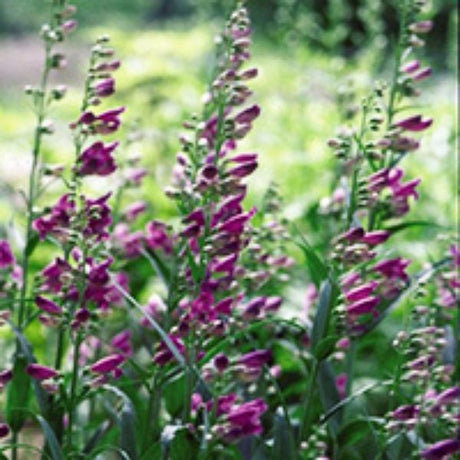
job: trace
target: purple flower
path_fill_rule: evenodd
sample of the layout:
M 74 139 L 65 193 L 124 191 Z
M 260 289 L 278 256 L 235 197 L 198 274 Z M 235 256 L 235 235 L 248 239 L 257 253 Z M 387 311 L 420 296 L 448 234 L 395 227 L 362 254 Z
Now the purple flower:
M 136 218 L 147 210 L 147 205 L 146 203 L 142 201 L 138 201 L 133 203 L 126 208 L 123 213 L 128 221 L 134 221 Z
M 113 132 L 117 131 L 121 124 L 120 116 L 125 110 L 124 106 L 119 108 L 109 110 L 97 116 L 91 112 L 87 112 L 83 113 L 78 121 L 83 124 L 89 125 L 93 128 L 96 133 L 104 135 L 113 133 Z
M 169 254 L 172 252 L 172 243 L 170 238 L 168 234 L 166 225 L 158 221 L 152 221 L 147 224 L 146 229 L 146 240 L 147 244 L 152 250 L 161 249 L 166 253 Z
M 103 358 L 99 360 L 90 367 L 90 370 L 95 373 L 99 373 L 103 374 L 111 372 L 115 370 L 119 365 L 123 363 L 125 359 L 123 355 L 119 354 L 113 354 Z
M 121 223 L 116 225 L 113 231 L 113 239 L 114 245 L 121 248 L 124 253 L 125 257 L 129 258 L 133 258 L 138 256 L 141 254 L 143 245 L 145 238 L 144 234 L 140 231 L 130 233 L 128 225 L 124 223 Z
M 225 371 L 228 367 L 230 363 L 230 361 L 227 356 L 222 353 L 220 353 L 215 356 L 213 361 L 214 365 L 219 372 L 221 372 Z
M 376 281 L 371 281 L 367 283 L 347 291 L 346 294 L 346 299 L 349 301 L 355 301 L 360 300 L 367 297 L 377 288 L 379 283 Z
M 422 119 L 422 115 L 417 115 L 399 121 L 399 122 L 395 123 L 395 126 L 399 127 L 405 130 L 410 131 L 417 132 L 422 131 L 430 127 L 433 121 L 431 118 Z
M 250 107 L 237 114 L 234 119 L 235 122 L 241 124 L 249 124 L 253 121 L 259 116 L 261 111 L 259 106 L 258 105 L 254 105 Z
M 258 161 L 247 161 L 247 162 L 239 164 L 239 165 L 232 168 L 227 171 L 228 174 L 236 178 L 243 178 L 249 175 L 257 169 L 258 165 Z
M 111 191 L 101 197 L 94 200 L 87 199 L 85 208 L 88 219 L 87 226 L 84 232 L 86 236 L 96 236 L 98 240 L 103 239 L 108 237 L 107 228 L 112 224 L 111 210 L 107 203 L 107 202 L 111 195 Z
M 31 377 L 37 380 L 45 380 L 51 378 L 57 377 L 60 373 L 58 371 L 52 368 L 38 364 L 34 363 L 27 366 L 26 371 Z
M 4 240 L 0 240 L 0 269 L 4 269 L 8 267 L 13 265 L 15 263 L 15 259 L 8 241 Z
M 384 276 L 388 278 L 399 278 L 405 281 L 409 278 L 405 270 L 412 261 L 408 259 L 402 259 L 401 257 L 397 257 L 397 258 L 385 260 L 378 263 L 374 266 L 373 270 L 379 272 Z
M 61 276 L 71 271 L 71 266 L 64 260 L 60 258 L 56 258 L 53 262 L 48 265 L 41 273 L 45 281 L 42 286 L 45 291 L 50 291 L 55 293 L 59 293 L 62 289 L 63 285 Z
M 361 240 L 361 242 L 374 246 L 382 243 L 386 241 L 391 235 L 391 233 L 387 231 L 383 230 L 375 230 L 377 231 L 368 232 L 365 234 Z
M 0 439 L 3 438 L 7 437 L 10 431 L 9 427 L 8 425 L 4 423 L 0 423 Z
M 432 70 L 430 67 L 426 67 L 426 68 L 421 69 L 412 75 L 413 80 L 416 81 L 420 81 L 424 80 L 432 75 Z
M 423 20 L 425 21 L 421 21 L 414 23 L 410 24 L 409 29 L 412 33 L 422 34 L 430 32 L 432 29 L 433 25 L 432 21 L 428 20 Z
M 101 97 L 107 97 L 115 93 L 115 80 L 112 78 L 108 78 L 106 79 L 101 81 L 97 83 L 94 87 L 94 89 L 96 96 Z
M 375 308 L 380 302 L 380 298 L 376 296 L 369 296 L 356 301 L 346 307 L 347 313 L 351 316 L 355 316 L 369 313 L 373 312 Z
M 444 459 L 448 455 L 454 454 L 460 451 L 460 439 L 446 439 L 436 443 L 425 449 L 421 452 L 421 456 L 425 459 L 430 460 L 440 460 Z
M 394 410 L 391 414 L 393 418 L 397 420 L 404 421 L 412 419 L 418 416 L 419 412 L 419 407 L 415 405 L 403 405 Z
M 245 437 L 262 433 L 263 429 L 260 419 L 262 415 L 268 408 L 267 404 L 261 399 L 257 399 L 237 406 L 230 407 L 228 412 L 226 415 L 224 424 L 218 427 L 218 432 L 223 438 L 229 442 L 234 442 Z
M 406 73 L 411 73 L 419 69 L 420 67 L 420 62 L 417 60 L 412 60 L 401 67 L 401 71 L 405 72 Z
M 347 231 L 343 236 L 346 239 L 350 242 L 353 242 L 360 241 L 363 237 L 365 233 L 363 228 L 361 227 L 354 227 Z
M 131 330 L 124 330 L 113 337 L 111 341 L 111 346 L 120 351 L 126 356 L 132 356 L 131 334 Z
M 108 145 L 105 145 L 99 141 L 93 144 L 82 153 L 79 160 L 82 164 L 78 170 L 78 173 L 83 176 L 92 175 L 107 176 L 116 170 L 116 166 L 114 158 L 111 155 L 118 145 L 118 141 Z
M 38 308 L 43 311 L 52 315 L 61 315 L 63 312 L 62 308 L 59 306 L 54 302 L 41 296 L 36 296 L 35 301 Z
M 436 398 L 436 404 L 439 405 L 445 405 L 459 400 L 460 398 L 460 387 L 456 386 L 449 388 L 440 393 Z
M 263 349 L 265 350 L 256 350 L 248 353 L 238 358 L 237 363 L 243 366 L 250 368 L 261 368 L 271 360 L 272 354 L 270 350 Z
M 1 371 L 0 372 L 0 389 L 5 385 L 12 379 L 13 375 L 12 371 L 8 369 L 5 370 Z

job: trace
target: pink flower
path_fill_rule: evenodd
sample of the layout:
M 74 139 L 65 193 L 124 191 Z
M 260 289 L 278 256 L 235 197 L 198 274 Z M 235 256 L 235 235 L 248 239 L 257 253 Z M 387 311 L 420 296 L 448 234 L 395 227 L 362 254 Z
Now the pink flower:
M 420 67 L 420 62 L 417 60 L 412 60 L 401 67 L 401 70 L 406 73 L 411 73 L 419 69 Z
M 346 373 L 342 373 L 336 376 L 336 387 L 341 399 L 344 399 L 346 396 L 346 389 L 348 381 L 348 377 Z
M 4 269 L 7 268 L 15 263 L 15 259 L 8 241 L 4 240 L 0 240 L 0 269 Z
M 125 359 L 123 355 L 119 354 L 113 354 L 99 360 L 90 367 L 90 370 L 95 373 L 99 373 L 103 374 L 111 372 L 115 370 L 119 365 L 123 363 Z
M 409 29 L 410 31 L 414 33 L 421 34 L 427 33 L 431 31 L 433 26 L 433 22 L 429 20 L 423 20 L 425 21 L 421 21 L 414 23 L 410 24 Z
M 27 366 L 26 371 L 31 377 L 37 380 L 45 380 L 51 378 L 57 377 L 59 375 L 58 371 L 52 368 L 38 364 L 34 363 Z
M 61 315 L 63 312 L 62 308 L 59 306 L 54 302 L 41 296 L 36 296 L 35 301 L 38 308 L 43 311 L 52 315 Z

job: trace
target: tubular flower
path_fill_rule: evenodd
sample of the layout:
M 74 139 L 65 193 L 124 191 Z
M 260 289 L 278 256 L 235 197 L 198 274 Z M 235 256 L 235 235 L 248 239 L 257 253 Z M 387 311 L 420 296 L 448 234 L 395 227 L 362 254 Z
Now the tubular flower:
M 42 365 L 33 363 L 27 366 L 26 371 L 31 377 L 37 380 L 44 380 L 56 377 L 59 375 L 58 371 L 52 368 Z

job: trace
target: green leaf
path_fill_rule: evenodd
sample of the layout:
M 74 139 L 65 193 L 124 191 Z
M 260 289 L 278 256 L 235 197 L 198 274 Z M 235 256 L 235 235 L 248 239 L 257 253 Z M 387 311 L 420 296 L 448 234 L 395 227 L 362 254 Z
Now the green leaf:
M 319 342 L 313 349 L 313 354 L 318 361 L 321 361 L 325 359 L 335 350 L 335 346 L 338 340 L 338 336 L 334 335 L 335 336 L 329 336 L 322 339 Z
M 40 240 L 39 238 L 39 234 L 38 232 L 34 232 L 28 242 L 25 250 L 25 255 L 28 257 L 32 254 Z
M 322 339 L 327 336 L 331 312 L 337 293 L 336 288 L 331 284 L 330 280 L 325 280 L 321 286 L 319 294 L 318 306 L 313 324 L 311 336 L 311 343 L 313 350 L 317 346 Z
M 296 459 L 297 457 L 297 451 L 294 439 L 294 434 L 291 430 L 282 409 L 278 409 L 275 415 L 274 428 L 274 443 L 273 452 L 271 457 L 273 460 Z
M 336 382 L 336 376 L 331 365 L 328 361 L 322 361 L 319 366 L 318 378 L 317 379 L 320 398 L 323 408 L 323 412 L 325 413 L 340 403 L 340 396 L 337 389 Z M 332 435 L 336 436 L 340 427 L 343 413 L 342 408 L 339 408 L 328 420 L 328 425 Z
M 157 442 L 153 444 L 144 452 L 145 453 L 141 456 L 141 460 L 145 460 L 160 459 L 162 458 L 162 450 L 161 443 Z
M 167 266 L 154 250 L 143 250 L 142 253 L 150 263 L 159 277 L 163 282 L 166 288 L 169 289 L 171 282 L 171 274 L 169 269 Z
M 372 424 L 380 424 L 383 419 L 379 419 L 370 417 L 368 418 L 361 418 L 353 420 L 342 427 L 339 432 L 337 438 L 338 445 L 342 448 L 346 446 L 351 446 L 356 444 L 366 438 L 369 439 L 372 435 Z
M 318 289 L 322 282 L 327 278 L 328 274 L 328 269 L 326 265 L 316 253 L 312 246 L 302 237 L 302 243 L 297 243 L 303 252 L 305 257 L 308 270 L 311 278 Z
M 8 389 L 6 405 L 6 420 L 12 431 L 16 433 L 20 431 L 28 417 L 28 406 L 30 395 L 31 380 L 29 375 L 27 374 L 26 369 L 28 362 L 27 358 L 23 355 L 16 355 L 13 370 L 13 377 L 8 386 Z
M 163 458 L 174 460 L 196 460 L 199 456 L 199 445 L 187 428 L 180 425 L 168 425 L 164 428 L 161 439 L 161 442 L 163 450 Z
M 125 452 L 131 460 L 136 460 L 138 457 L 137 451 L 136 430 L 135 432 L 136 418 L 135 409 L 129 397 L 121 390 L 110 385 L 104 385 L 104 388 L 112 392 L 121 398 L 123 402 L 122 408 L 118 416 L 118 420 L 120 427 L 121 438 L 120 443 L 121 450 Z
M 392 225 L 386 226 L 383 228 L 388 231 L 389 231 L 393 234 L 401 231 L 415 227 L 425 227 L 442 228 L 444 227 L 434 222 L 419 220 L 415 221 L 407 221 Z
M 31 345 L 21 331 L 14 326 L 9 320 L 8 322 L 9 326 L 14 333 L 19 342 L 23 355 L 26 356 L 28 364 L 37 362 L 32 350 L 32 346 Z M 46 393 L 42 387 L 39 382 L 34 379 L 32 383 L 34 390 L 35 395 L 40 408 L 40 412 L 46 416 L 48 416 L 50 409 L 49 399 Z
M 167 382 L 163 389 L 163 394 L 166 408 L 169 414 L 173 417 L 175 417 L 179 415 L 184 406 L 185 397 L 186 391 L 186 376 L 182 373 L 177 377 Z
M 49 451 L 53 460 L 64 460 L 64 456 L 60 446 L 57 440 L 54 432 L 46 420 L 40 415 L 35 415 L 35 417 L 41 426 L 44 434 Z

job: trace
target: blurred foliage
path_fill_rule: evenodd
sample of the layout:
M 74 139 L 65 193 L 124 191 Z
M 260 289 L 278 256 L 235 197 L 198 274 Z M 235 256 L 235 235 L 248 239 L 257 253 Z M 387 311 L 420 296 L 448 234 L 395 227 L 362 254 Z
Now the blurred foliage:
M 251 0 L 250 4 L 256 31 L 286 46 L 301 43 L 336 54 L 350 55 L 360 49 L 363 43 L 383 50 L 396 36 L 399 25 L 396 19 L 396 0 Z M 222 19 L 231 9 L 236 0 L 74 0 L 80 11 L 79 16 L 82 24 L 89 26 L 106 22 L 111 24 L 144 27 L 153 21 L 161 22 L 167 19 L 182 17 L 198 19 Z M 456 27 L 457 13 L 455 0 L 432 0 L 430 10 L 432 15 L 436 16 L 436 26 L 434 30 L 431 51 L 442 65 L 455 65 Z M 40 13 L 46 0 L 1 0 L 0 5 L 0 34 L 27 31 L 38 28 L 40 22 Z

